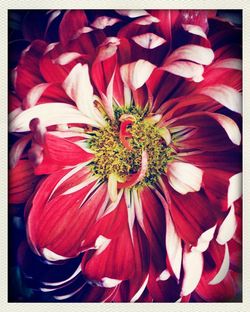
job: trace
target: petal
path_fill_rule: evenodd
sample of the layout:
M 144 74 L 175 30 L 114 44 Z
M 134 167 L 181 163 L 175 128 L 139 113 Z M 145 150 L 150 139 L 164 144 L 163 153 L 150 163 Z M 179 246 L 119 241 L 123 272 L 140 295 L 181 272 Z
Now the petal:
M 219 270 L 215 277 L 209 282 L 209 285 L 214 285 L 219 283 L 224 279 L 228 272 L 229 268 L 230 261 L 228 247 L 226 243 L 225 248 L 225 253 L 223 261 Z
M 226 68 L 238 70 L 242 70 L 242 61 L 241 59 L 233 58 L 226 58 L 228 59 L 223 59 L 215 62 L 211 67 L 216 68 Z
M 194 34 L 202 37 L 206 39 L 207 39 L 206 33 L 203 31 L 202 27 L 198 26 L 200 25 L 186 24 L 182 24 L 183 29 L 188 32 L 192 34 Z
M 219 244 L 223 245 L 227 243 L 233 236 L 235 232 L 237 227 L 237 223 L 235 213 L 234 205 L 232 205 L 230 210 L 228 214 L 220 226 L 219 229 L 216 240 Z
M 107 27 L 108 26 L 112 26 L 120 21 L 121 20 L 117 18 L 113 18 L 108 16 L 101 16 L 97 17 L 92 23 L 91 26 L 98 29 L 103 29 Z
M 204 65 L 208 65 L 211 64 L 214 58 L 214 54 L 212 50 L 208 48 L 192 44 L 188 44 L 190 45 L 185 45 L 178 48 L 169 56 L 167 58 L 163 66 L 167 65 L 177 60 L 187 60 L 192 61 L 196 63 Z
M 219 84 L 215 85 L 202 88 L 199 92 L 200 93 L 206 95 L 210 97 L 229 109 L 236 112 L 241 114 L 242 112 L 242 100 L 241 95 L 238 91 L 231 87 L 225 85 Z
M 213 238 L 216 229 L 216 225 L 214 226 L 202 233 L 197 242 L 197 244 L 196 246 L 191 248 L 191 252 L 192 251 L 204 252 L 208 247 L 210 242 Z
M 190 62 L 180 61 L 176 61 L 174 62 L 169 64 L 161 68 L 173 74 L 186 78 L 190 78 L 195 82 L 199 82 L 203 80 L 204 79 L 202 75 L 203 75 L 204 69 L 202 65 Z
M 82 65 L 78 62 L 73 68 L 63 83 L 63 87 L 65 91 L 72 100 L 76 103 L 79 110 L 86 116 L 94 120 L 102 125 L 105 125 L 105 122 L 100 113 L 94 105 L 93 90 L 92 84 L 91 84 L 89 75 L 88 66 L 87 64 Z
M 133 90 L 135 90 L 144 85 L 144 84 L 148 79 L 156 66 L 145 60 L 139 59 L 141 60 L 139 60 L 135 62 L 123 65 L 122 65 L 120 69 L 121 75 L 123 82 Z
M 242 193 L 242 173 L 237 173 L 239 174 L 236 174 L 229 179 L 229 183 L 228 194 L 227 199 L 228 197 L 228 207 L 230 207 L 233 203 L 234 202 L 241 197 Z
M 123 16 L 127 16 L 131 18 L 141 17 L 142 16 L 149 15 L 149 13 L 144 10 L 127 10 L 121 9 L 123 10 L 116 10 L 117 13 Z
M 70 10 L 65 13 L 59 27 L 59 32 L 60 40 L 64 46 L 65 45 L 76 35 L 76 34 L 79 29 L 87 25 L 87 19 L 85 13 L 81 10 Z
M 147 34 L 138 35 L 131 38 L 134 41 L 139 45 L 143 47 L 144 48 L 149 49 L 153 49 L 165 43 L 166 41 L 164 38 L 160 37 L 153 33 L 145 33 Z
M 68 104 L 62 103 L 46 103 L 44 104 L 35 106 L 23 111 L 18 115 L 10 122 L 9 129 L 10 132 L 22 132 L 30 130 L 29 125 L 31 120 L 35 118 L 39 118 L 44 127 L 60 124 L 75 123 L 79 123 L 83 124 L 85 123 L 93 126 L 100 127 L 95 121 L 90 119 L 86 117 L 78 110 L 73 106 Z
M 169 181 L 170 185 L 178 192 L 183 195 L 188 193 L 189 192 L 196 192 L 200 190 L 201 186 L 203 171 L 195 166 L 191 164 L 182 162 L 176 162 L 176 161 L 167 166 L 167 174 Z
M 17 204 L 24 203 L 28 200 L 29 197 L 32 193 L 38 180 L 36 176 L 34 175 L 34 171 L 32 166 L 29 160 L 19 160 L 16 166 L 9 171 L 9 202 L 13 204 Z
M 203 268 L 203 256 L 201 252 L 195 251 L 189 251 L 191 252 L 184 251 L 183 259 L 184 277 L 183 281 L 182 288 L 181 296 L 186 296 L 193 292 L 197 286 L 200 280 L 202 274 Z

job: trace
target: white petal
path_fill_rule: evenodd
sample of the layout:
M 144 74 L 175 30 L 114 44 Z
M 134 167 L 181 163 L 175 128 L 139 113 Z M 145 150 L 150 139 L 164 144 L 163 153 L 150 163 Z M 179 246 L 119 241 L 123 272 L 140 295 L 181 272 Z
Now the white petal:
M 216 240 L 219 244 L 223 245 L 229 241 L 233 236 L 237 227 L 237 221 L 236 221 L 234 205 L 232 204 L 231 208 L 228 214 L 222 223 L 219 229 L 218 234 Z
M 176 231 L 169 211 L 167 209 L 166 211 L 166 245 L 167 255 L 169 259 L 172 269 L 178 281 L 180 277 L 181 266 L 182 256 L 182 249 L 181 240 Z
M 93 23 L 92 22 L 91 26 L 98 29 L 103 29 L 107 27 L 107 26 L 111 26 L 115 24 L 121 20 L 117 18 L 112 18 L 108 16 L 99 16 L 99 17 L 95 19 Z
M 214 54 L 212 50 L 208 48 L 201 46 L 190 44 L 189 45 L 185 45 L 181 47 L 176 49 L 166 60 L 164 66 L 169 64 L 177 60 L 187 60 L 195 62 L 199 64 L 206 65 L 207 65 L 211 64 L 214 58 Z
M 25 106 L 27 107 L 31 107 L 37 104 L 37 103 L 41 96 L 44 92 L 51 84 L 49 83 L 41 83 L 32 88 L 28 93 L 24 101 L 25 101 Z
M 223 261 L 219 271 L 216 275 L 208 284 L 210 285 L 214 285 L 219 283 L 224 279 L 228 272 L 229 268 L 230 261 L 229 256 L 229 252 L 227 244 L 225 246 L 225 253 Z
M 81 265 L 79 265 L 76 270 L 70 277 L 65 280 L 63 280 L 59 282 L 43 282 L 44 285 L 49 286 L 59 286 L 65 283 L 66 283 L 71 280 L 81 272 Z
M 134 23 L 140 25 L 149 25 L 153 23 L 157 23 L 161 21 L 160 20 L 154 16 L 150 15 L 146 15 L 148 16 L 144 16 L 135 20 Z
M 238 174 L 233 175 L 229 180 L 228 197 L 227 195 L 228 201 L 228 207 L 230 207 L 233 203 L 234 202 L 241 197 L 242 193 L 242 173 L 238 173 Z
M 95 254 L 98 255 L 104 251 L 108 246 L 111 241 L 111 239 L 109 239 L 103 236 L 104 235 L 99 235 L 96 240 L 95 243 L 95 247 L 97 250 Z
M 98 179 L 97 178 L 93 176 L 89 176 L 91 177 L 85 177 L 84 181 L 83 181 L 80 183 L 76 185 L 71 188 L 70 188 L 61 195 L 66 195 L 71 194 L 85 187 L 94 181 Z
M 208 247 L 210 242 L 213 238 L 215 232 L 216 226 L 215 224 L 214 226 L 202 233 L 198 239 L 197 245 L 191 248 L 193 249 L 190 250 L 195 251 L 204 252 Z
M 203 256 L 201 252 L 195 251 L 187 252 L 185 251 L 183 256 L 183 260 L 184 276 L 182 287 L 181 296 L 186 296 L 188 295 L 195 289 L 199 282 L 202 274 L 203 268 Z
M 86 284 L 85 282 L 84 284 L 79 287 L 78 289 L 71 293 L 65 295 L 61 295 L 55 296 L 53 297 L 57 300 L 65 300 L 71 297 L 81 290 Z
M 190 33 L 200 36 L 206 39 L 207 37 L 205 33 L 201 27 L 197 25 L 187 24 L 182 24 L 183 29 Z
M 229 59 L 224 59 L 216 62 L 210 67 L 215 68 L 227 68 L 231 69 L 242 70 L 242 61 L 241 59 L 233 58 L 227 58 Z
M 241 134 L 239 129 L 236 123 L 230 118 L 224 115 L 215 113 L 209 114 L 208 112 L 208 114 L 212 117 L 223 127 L 227 134 L 230 140 L 236 145 L 240 145 L 241 141 Z
M 136 218 L 142 229 L 145 230 L 143 219 L 143 210 L 141 202 L 140 197 L 137 192 L 137 191 L 133 189 L 132 194 L 133 194 L 134 202 L 135 212 Z
M 195 82 L 199 82 L 203 80 L 204 79 L 203 76 L 204 68 L 202 65 L 190 62 L 184 61 L 176 61 L 174 62 L 162 67 L 162 69 L 163 69 L 171 73 L 185 78 L 189 78 L 193 80 Z
M 87 64 L 82 65 L 78 62 L 73 68 L 63 83 L 63 87 L 68 96 L 74 101 L 81 112 L 88 117 L 95 120 L 101 125 L 105 127 L 106 123 L 99 112 L 94 105 L 93 89 L 92 85 L 90 81 L 88 66 Z
M 153 33 L 146 33 L 144 34 L 132 37 L 131 39 L 135 41 L 136 43 L 144 48 L 149 49 L 153 49 L 165 43 L 166 41 L 164 38 L 160 37 Z
M 111 201 L 114 202 L 117 200 L 117 178 L 116 174 L 110 174 L 108 178 L 108 191 Z
M 59 57 L 54 60 L 54 62 L 61 65 L 65 65 L 80 57 L 82 54 L 75 52 L 64 52 L 66 53 L 62 53 Z
M 205 95 L 206 95 L 210 97 L 224 106 L 231 110 L 241 114 L 242 112 L 242 98 L 241 93 L 236 90 L 233 88 L 222 84 L 218 84 L 218 85 L 211 86 L 203 88 L 198 92 Z
M 168 280 L 171 275 L 170 274 L 168 270 L 164 270 L 159 276 L 159 277 L 156 278 L 156 281 L 164 281 Z
M 134 18 L 142 16 L 149 15 L 149 13 L 144 10 L 125 10 L 121 9 L 123 10 L 116 10 L 117 13 L 124 16 L 128 16 L 129 17 Z
M 149 277 L 149 276 L 148 274 L 142 285 L 136 293 L 132 298 L 130 301 L 131 302 L 135 302 L 139 299 L 147 285 Z
M 108 277 L 104 277 L 103 279 L 102 277 L 102 286 L 108 288 L 112 288 L 116 286 L 121 283 L 121 280 L 109 278 Z
M 202 180 L 203 171 L 195 166 L 191 164 L 182 162 L 178 162 L 176 161 L 174 162 L 169 164 L 169 165 L 167 169 L 167 174 L 169 182 L 174 189 L 178 192 L 184 195 L 188 193 L 189 192 L 194 192 L 199 191 L 201 186 Z
M 65 257 L 55 253 L 55 252 L 52 251 L 46 248 L 43 248 L 42 252 L 45 258 L 50 261 L 57 261 L 62 260 L 69 259 L 69 257 Z
M 144 84 L 148 79 L 155 68 L 156 66 L 149 62 L 141 59 L 137 61 L 132 63 L 126 64 L 121 66 L 120 70 L 122 79 L 124 83 L 132 89 L 135 90 L 139 88 L 144 85 Z
M 129 189 L 125 189 L 124 193 L 125 197 L 125 201 L 127 206 L 128 220 L 128 224 L 132 241 L 133 243 L 133 227 L 135 219 L 135 210 L 134 199 Z
M 24 111 L 23 111 L 12 120 L 9 125 L 9 132 L 22 132 L 30 130 L 29 125 L 30 121 L 35 118 L 39 118 L 41 122 L 45 127 L 53 125 L 72 123 L 88 124 L 96 127 L 100 127 L 96 121 L 89 118 L 83 115 L 78 109 L 71 105 L 63 103 L 47 103 L 45 104 L 37 105 L 30 108 Z

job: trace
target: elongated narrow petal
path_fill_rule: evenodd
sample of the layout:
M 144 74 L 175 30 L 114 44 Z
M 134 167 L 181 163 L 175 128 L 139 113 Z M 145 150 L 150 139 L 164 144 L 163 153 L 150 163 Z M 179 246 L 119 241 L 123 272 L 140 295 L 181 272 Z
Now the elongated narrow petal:
M 193 81 L 198 82 L 202 81 L 204 79 L 202 75 L 203 75 L 204 69 L 202 65 L 190 62 L 184 61 L 176 61 L 174 62 L 169 64 L 161 68 L 173 74 L 186 78 L 191 78 Z
M 241 197 L 242 193 L 242 173 L 238 173 L 238 174 L 233 175 L 229 180 L 228 196 L 228 207 L 230 207 L 233 203 L 234 202 Z
M 115 202 L 117 198 L 117 176 L 114 174 L 110 174 L 108 180 L 108 190 L 111 201 Z
M 242 101 L 241 94 L 236 90 L 235 89 L 225 85 L 217 84 L 218 85 L 209 86 L 201 89 L 200 93 L 208 96 L 217 101 L 224 106 L 231 110 L 241 114 L 242 112 Z
M 141 59 L 136 62 L 131 63 L 127 64 L 121 66 L 121 75 L 122 79 L 126 85 L 130 87 L 133 90 L 135 90 L 144 85 L 144 84 L 148 79 L 156 66 L 149 62 Z
M 196 192 L 200 190 L 201 186 L 202 178 L 202 174 L 203 174 L 202 170 L 191 164 L 180 162 L 173 162 L 168 166 L 167 173 L 169 181 L 169 182 L 174 189 L 178 192 L 184 195 L 188 193 L 189 192 Z
M 215 277 L 209 282 L 209 285 L 214 285 L 220 283 L 225 277 L 229 269 L 230 260 L 229 256 L 229 252 L 227 244 L 225 246 L 225 252 L 223 261 L 219 270 Z
M 60 124 L 75 123 L 88 124 L 94 126 L 99 127 L 96 121 L 89 118 L 85 116 L 78 110 L 73 106 L 68 104 L 62 103 L 48 103 L 44 104 L 35 106 L 23 111 L 19 114 L 10 122 L 9 129 L 10 132 L 20 132 L 29 131 L 29 125 L 31 120 L 35 118 L 39 118 L 41 122 L 45 127 L 48 126 Z
M 60 65 L 65 65 L 82 56 L 82 54 L 75 52 L 64 52 L 66 53 L 62 53 L 59 57 L 54 60 L 54 62 Z
M 165 65 L 169 64 L 177 60 L 185 60 L 192 61 L 196 63 L 204 65 L 208 65 L 211 64 L 214 58 L 214 54 L 212 50 L 212 49 L 192 44 L 188 44 L 190 45 L 185 45 L 181 47 L 176 49 L 166 60 L 166 61 Z
M 204 252 L 208 247 L 210 242 L 213 238 L 216 229 L 216 225 L 214 226 L 202 233 L 197 242 L 197 245 L 190 250 L 195 251 Z
M 227 243 L 233 236 L 236 230 L 237 226 L 237 221 L 236 219 L 234 205 L 232 205 L 231 209 L 219 228 L 218 234 L 216 240 L 219 244 L 223 245 Z
M 188 295 L 195 289 L 199 282 L 202 274 L 203 266 L 203 257 L 202 253 L 197 251 L 193 251 L 189 252 L 185 251 L 183 257 L 184 276 L 181 295 L 183 296 L 187 296 Z
M 129 18 L 134 18 L 142 16 L 149 15 L 149 13 L 144 10 L 116 10 L 117 13 L 121 15 L 131 17 Z
M 182 251 L 181 240 L 177 233 L 174 225 L 169 211 L 167 209 L 166 214 L 166 244 L 167 256 L 171 265 L 173 271 L 177 279 L 178 280 L 179 280 L 180 276 L 182 257 Z
M 220 60 L 216 62 L 211 66 L 214 68 L 227 68 L 231 69 L 242 70 L 242 61 L 241 59 L 233 58 L 228 58 L 226 59 Z

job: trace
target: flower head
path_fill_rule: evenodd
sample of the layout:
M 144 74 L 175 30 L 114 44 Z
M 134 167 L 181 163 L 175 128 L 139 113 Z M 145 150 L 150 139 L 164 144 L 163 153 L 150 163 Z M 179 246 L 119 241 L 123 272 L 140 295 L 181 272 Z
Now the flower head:
M 46 33 L 54 19 L 60 19 L 58 42 L 36 39 L 24 50 L 14 73 L 14 89 L 11 97 L 10 132 L 18 138 L 10 151 L 11 177 L 10 203 L 25 203 L 26 229 L 30 250 L 26 244 L 21 245 L 19 259 L 25 273 L 34 277 L 34 269 L 27 265 L 28 261 L 37 262 L 41 274 L 35 274 L 40 290 L 51 293 L 57 300 L 94 301 L 224 301 L 234 299 L 237 291 L 237 270 L 240 264 L 233 256 L 240 253 L 240 235 L 236 229 L 240 224 L 240 152 L 241 136 L 239 128 L 241 104 L 241 68 L 238 37 L 239 30 L 228 22 L 218 19 L 213 11 L 123 10 L 109 13 L 77 10 L 68 12 L 51 11 Z M 23 185 L 17 183 L 22 178 Z

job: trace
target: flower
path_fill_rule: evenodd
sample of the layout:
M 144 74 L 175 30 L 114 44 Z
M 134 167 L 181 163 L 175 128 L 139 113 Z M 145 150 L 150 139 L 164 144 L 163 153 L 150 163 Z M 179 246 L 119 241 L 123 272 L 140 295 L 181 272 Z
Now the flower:
M 74 10 L 65 12 L 50 11 L 46 34 L 57 19 L 59 36 L 58 42 L 36 39 L 23 51 L 17 66 L 13 71 L 14 89 L 10 97 L 10 132 L 17 138 L 10 152 L 10 204 L 25 203 L 27 242 L 20 245 L 19 262 L 26 275 L 31 276 L 41 291 L 51 293 L 56 300 L 133 302 L 138 301 L 174 302 L 179 301 L 232 301 L 238 293 L 241 245 L 240 230 L 241 223 L 240 194 L 241 169 L 240 154 L 241 135 L 240 131 L 241 89 L 240 30 L 227 21 L 219 19 L 214 11 L 120 10 L 115 12 Z

